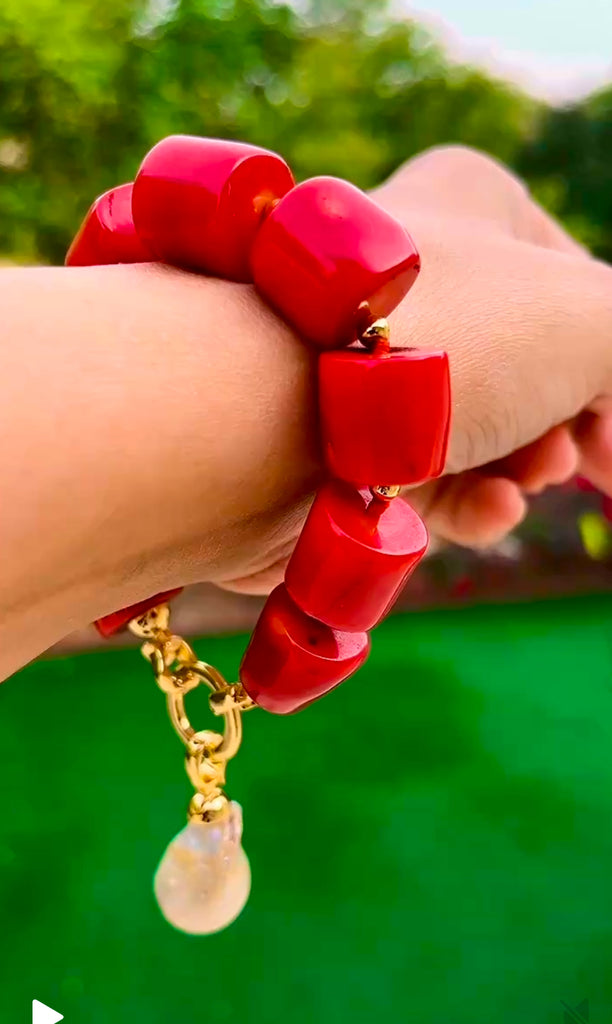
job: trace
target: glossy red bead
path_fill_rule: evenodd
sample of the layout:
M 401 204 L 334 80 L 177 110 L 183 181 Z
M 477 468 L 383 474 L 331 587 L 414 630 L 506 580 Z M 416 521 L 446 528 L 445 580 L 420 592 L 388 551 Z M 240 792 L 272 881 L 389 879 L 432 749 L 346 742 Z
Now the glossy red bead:
M 264 221 L 253 245 L 251 263 L 254 283 L 261 294 L 303 338 L 323 348 L 341 347 L 350 343 L 356 335 L 358 320 L 364 317 L 361 303 L 367 303 L 374 317 L 387 316 L 398 304 L 413 284 L 419 269 L 419 257 L 413 241 L 399 222 L 353 185 L 335 178 L 320 177 L 299 184 L 277 204 Z
M 446 353 L 394 348 L 383 354 L 354 350 L 323 353 L 319 361 L 319 397 L 322 441 L 325 459 L 332 474 L 358 486 L 380 484 L 413 484 L 439 475 L 443 470 L 446 456 L 450 419 L 450 381 L 448 359 Z
M 153 258 L 136 233 L 132 217 L 132 183 L 111 189 L 97 199 L 90 209 L 69 250 L 65 261 L 67 266 L 86 266 L 125 263 L 148 262 Z
M 281 584 L 269 596 L 253 633 L 240 669 L 240 679 L 247 692 L 258 705 L 273 713 L 286 714 L 296 712 L 332 690 L 356 671 L 365 661 L 369 652 L 369 637 L 364 633 L 337 631 L 306 615 L 296 606 L 287 593 L 285 586 Z
M 575 481 L 578 490 L 589 493 L 590 492 L 596 492 L 597 488 L 587 479 L 581 476 L 576 476 Z
M 182 587 L 166 592 L 162 592 L 148 599 L 103 617 L 95 622 L 96 629 L 103 637 L 108 638 L 123 630 L 132 619 L 163 603 L 167 602 L 181 593 Z
M 294 181 L 288 166 L 279 156 L 264 149 L 233 141 L 185 136 L 170 136 L 155 146 L 144 159 L 135 181 L 133 203 L 134 218 L 138 233 L 157 258 L 164 262 L 238 281 L 250 281 L 249 256 L 254 237 L 269 206 L 292 188 Z
M 373 499 L 369 492 L 359 492 L 339 482 L 331 482 L 323 487 L 317 495 L 286 571 L 285 584 L 292 599 L 307 614 L 338 630 L 363 631 L 371 628 L 384 617 L 404 584 L 426 551 L 428 542 L 427 528 L 415 511 L 399 497 L 388 503 Z

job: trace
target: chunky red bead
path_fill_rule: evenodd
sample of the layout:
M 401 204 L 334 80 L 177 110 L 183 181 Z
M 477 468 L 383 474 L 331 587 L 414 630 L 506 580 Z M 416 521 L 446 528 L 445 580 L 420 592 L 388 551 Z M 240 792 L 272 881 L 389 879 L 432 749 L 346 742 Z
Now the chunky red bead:
M 356 187 L 338 179 L 323 177 L 309 180 L 295 187 L 270 212 L 256 236 L 251 255 L 253 279 L 259 292 L 304 338 L 323 348 L 341 347 L 354 340 L 360 322 L 364 317 L 363 303 L 367 303 L 371 314 L 376 318 L 386 316 L 397 306 L 416 279 L 419 268 L 419 257 L 414 243 L 401 224 Z
M 575 480 L 578 490 L 585 492 L 596 492 L 597 488 L 587 479 L 581 476 L 577 476 Z
M 426 551 L 428 540 L 426 527 L 415 511 L 399 497 L 388 503 L 372 498 L 370 493 L 355 491 L 343 483 L 331 482 L 323 487 L 317 495 L 286 571 L 285 584 L 290 595 L 302 611 L 336 629 L 347 631 L 363 631 L 371 628 L 384 617 L 404 584 Z
M 364 633 L 337 631 L 306 615 L 293 603 L 282 583 L 268 598 L 252 636 L 240 669 L 240 679 L 247 692 L 256 703 L 267 710 L 279 714 L 288 714 L 301 709 L 332 690 L 357 670 L 365 661 L 369 652 L 369 637 Z
M 319 361 L 319 397 L 323 451 L 328 466 L 332 474 L 358 486 L 378 484 L 413 484 L 439 475 L 444 468 L 450 421 L 450 380 L 447 353 L 404 349 L 394 349 L 380 354 L 354 350 L 323 353 Z
M 103 637 L 108 638 L 123 630 L 132 619 L 141 615 L 160 604 L 165 603 L 181 593 L 182 587 L 166 592 L 160 593 L 148 599 L 103 617 L 95 622 L 95 626 Z
M 279 156 L 264 149 L 233 141 L 185 136 L 170 136 L 156 145 L 144 159 L 135 181 L 133 201 L 134 219 L 138 233 L 157 258 L 167 263 L 239 281 L 250 281 L 249 256 L 254 237 L 268 208 L 292 188 L 294 181 L 288 166 Z
M 131 204 L 133 187 L 131 183 L 110 190 L 97 199 L 90 209 L 69 250 L 65 261 L 67 266 L 86 266 L 125 263 L 148 262 L 153 258 L 136 233 L 133 222 Z

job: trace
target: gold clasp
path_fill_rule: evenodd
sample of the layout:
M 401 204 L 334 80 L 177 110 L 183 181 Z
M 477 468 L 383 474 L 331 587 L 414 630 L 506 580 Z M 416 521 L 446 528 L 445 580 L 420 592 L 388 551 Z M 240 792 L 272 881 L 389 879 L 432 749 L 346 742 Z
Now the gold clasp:
M 190 804 L 190 817 L 208 821 L 225 810 L 227 802 L 223 789 L 226 773 L 226 764 L 238 751 L 242 738 L 242 712 L 255 706 L 240 684 L 230 685 L 216 668 L 198 659 L 190 645 L 181 637 L 171 633 L 169 627 L 170 612 L 167 605 L 161 605 L 130 621 L 130 631 L 144 641 L 141 647 L 142 654 L 151 665 L 159 687 L 165 693 L 168 713 L 175 730 L 186 748 L 186 771 L 197 793 Z M 214 714 L 225 718 L 224 734 L 208 730 L 198 731 L 192 725 L 185 708 L 185 695 L 202 683 L 211 691 L 209 702 Z
M 225 729 L 220 743 L 212 743 L 211 757 L 218 761 L 227 761 L 234 757 L 240 747 L 242 732 L 241 710 L 237 703 L 230 699 L 222 712 L 225 722 Z M 176 731 L 186 746 L 192 745 L 196 736 L 217 737 L 218 733 L 197 733 L 191 724 L 185 710 L 185 689 L 179 686 L 172 692 L 167 694 L 167 704 L 170 717 Z M 214 693 L 229 696 L 233 689 L 215 668 L 202 661 L 196 661 L 189 669 L 189 675 L 196 680 L 195 686 L 202 683 Z M 195 687 L 190 685 L 189 690 Z

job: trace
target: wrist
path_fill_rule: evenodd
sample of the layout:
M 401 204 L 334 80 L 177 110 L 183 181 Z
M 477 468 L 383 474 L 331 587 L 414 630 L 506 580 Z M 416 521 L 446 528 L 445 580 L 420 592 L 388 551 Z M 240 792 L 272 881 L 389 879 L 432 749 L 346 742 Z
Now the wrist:
M 115 573 L 150 592 L 196 581 L 226 579 L 253 559 L 253 546 L 284 542 L 277 534 L 285 515 L 311 487 L 318 456 L 313 427 L 313 360 L 298 339 L 261 301 L 252 288 L 160 267 L 131 267 L 129 287 L 142 309 L 136 380 L 130 374 L 124 402 L 127 425 L 117 422 L 114 436 L 123 439 L 120 448 L 111 446 L 110 489 L 113 496 L 121 492 L 121 565 L 113 567 Z

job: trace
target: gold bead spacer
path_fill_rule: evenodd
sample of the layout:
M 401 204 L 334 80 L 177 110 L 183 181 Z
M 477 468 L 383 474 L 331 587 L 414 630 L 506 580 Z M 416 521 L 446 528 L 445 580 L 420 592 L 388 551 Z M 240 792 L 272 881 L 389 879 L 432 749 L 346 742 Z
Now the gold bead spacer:
M 233 710 L 239 710 L 243 712 L 253 709 L 257 706 L 244 689 L 240 683 L 229 686 L 227 689 L 212 692 L 209 697 L 209 704 L 212 711 L 216 716 L 224 715 Z
M 372 321 L 362 329 L 359 335 L 359 340 L 362 345 L 370 351 L 374 350 L 381 351 L 387 351 L 390 346 L 390 326 L 386 318 L 380 318 Z
M 141 615 L 131 620 L 128 626 L 129 630 L 136 636 L 142 639 L 152 639 L 156 637 L 161 633 L 167 632 L 169 626 L 170 616 L 170 610 L 168 604 L 162 604 L 150 609 Z
M 401 491 L 401 485 L 375 485 L 370 488 L 371 493 L 375 499 L 383 501 L 391 501 L 400 495 Z
M 229 801 L 227 797 L 224 793 L 218 793 L 211 798 L 207 798 L 203 793 L 196 792 L 191 799 L 188 810 L 188 818 L 189 822 L 195 822 L 206 823 L 219 820 L 227 814 L 229 810 Z

